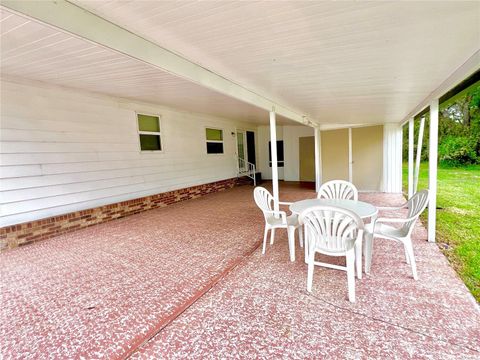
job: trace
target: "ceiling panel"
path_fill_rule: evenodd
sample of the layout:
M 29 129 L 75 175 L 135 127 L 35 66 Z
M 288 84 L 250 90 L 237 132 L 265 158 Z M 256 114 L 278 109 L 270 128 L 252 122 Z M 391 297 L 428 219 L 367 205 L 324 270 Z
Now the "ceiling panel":
M 0 30 L 1 62 L 0 69 L 3 76 L 19 77 L 125 98 L 160 104 L 188 111 L 197 112 L 248 122 L 268 123 L 269 116 L 267 112 L 182 79 L 136 60 L 47 26 L 11 13 L 4 9 L 0 9 Z M 279 117 L 279 123 L 292 123 L 287 119 Z
M 73 0 L 79 5 L 103 17 L 246 87 L 301 110 L 312 118 L 324 122 L 354 122 L 358 123 L 400 121 L 451 74 L 480 48 L 480 2 L 449 1 L 435 2 L 327 2 L 293 1 L 273 2 L 107 1 Z

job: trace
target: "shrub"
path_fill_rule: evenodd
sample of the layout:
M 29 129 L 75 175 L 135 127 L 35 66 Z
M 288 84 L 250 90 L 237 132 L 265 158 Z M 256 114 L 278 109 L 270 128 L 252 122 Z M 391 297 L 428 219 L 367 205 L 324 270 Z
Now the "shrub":
M 464 164 L 474 164 L 480 161 L 477 155 L 476 146 L 477 148 L 477 139 L 473 136 L 460 136 L 446 135 L 439 145 L 438 152 L 440 162 L 445 165 L 454 166 L 458 166 Z

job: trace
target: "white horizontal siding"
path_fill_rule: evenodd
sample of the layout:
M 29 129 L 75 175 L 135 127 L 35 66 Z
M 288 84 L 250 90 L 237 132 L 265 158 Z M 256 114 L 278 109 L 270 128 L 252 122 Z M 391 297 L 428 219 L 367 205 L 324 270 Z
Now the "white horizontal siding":
M 101 133 L 97 132 L 94 133 L 90 132 L 81 132 L 81 138 L 79 138 L 79 131 L 58 131 L 34 130 L 30 129 L 26 130 L 10 129 L 5 128 L 0 135 L 0 141 L 19 142 L 40 142 L 69 143 L 73 142 L 88 143 L 96 143 L 100 142 L 107 143 L 127 143 L 133 140 L 123 132 L 111 129 L 107 132 L 110 136 L 106 137 L 105 132 Z M 117 135 L 114 137 L 111 135 Z
M 235 149 L 235 137 L 230 135 L 238 127 L 252 127 L 252 125 L 199 114 L 188 113 L 150 104 L 137 104 L 126 101 L 34 83 L 9 81 L 2 81 L 0 149 L 0 226 L 9 225 L 167 191 L 229 178 L 236 176 Z M 140 152 L 135 111 L 160 114 L 163 152 Z M 205 126 L 224 129 L 224 155 L 206 155 Z
M 38 131 L 57 131 L 64 128 L 66 121 L 53 120 L 39 116 L 35 118 L 30 114 L 24 116 L 23 118 L 21 113 L 15 116 L 5 114 L 2 112 L 2 123 L 5 127 L 7 129 Z M 114 124 L 104 123 L 100 117 L 96 122 L 89 121 L 84 119 L 80 122 L 76 122 L 68 121 L 68 128 L 70 132 L 80 132 L 86 134 L 95 134 L 107 132 L 110 132 L 114 134 L 120 134 L 126 130 L 131 128 L 130 124 L 126 125 L 121 123 Z

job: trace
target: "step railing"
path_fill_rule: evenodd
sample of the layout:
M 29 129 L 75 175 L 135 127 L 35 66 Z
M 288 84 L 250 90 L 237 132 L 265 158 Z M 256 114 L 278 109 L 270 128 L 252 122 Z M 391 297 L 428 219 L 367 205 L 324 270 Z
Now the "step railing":
M 256 168 L 254 164 L 249 162 L 242 158 L 237 157 L 238 176 L 246 176 L 252 179 L 255 187 L 256 185 L 256 180 L 255 176 L 256 172 Z

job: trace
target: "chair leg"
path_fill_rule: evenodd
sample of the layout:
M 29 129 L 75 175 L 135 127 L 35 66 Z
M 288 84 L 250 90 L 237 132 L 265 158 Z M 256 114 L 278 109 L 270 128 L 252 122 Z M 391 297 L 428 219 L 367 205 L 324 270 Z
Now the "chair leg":
M 307 277 L 307 290 L 308 292 L 312 292 L 313 279 L 314 265 L 314 251 L 313 254 L 309 255 L 307 260 L 308 264 Z
M 416 280 L 418 280 L 417 270 L 416 267 L 416 263 L 413 252 L 413 248 L 412 243 L 410 238 L 407 238 L 404 242 L 405 251 L 407 252 L 410 263 L 411 268 L 413 277 Z
M 307 265 L 308 263 L 308 251 L 309 243 L 308 245 L 306 241 L 305 240 L 304 249 L 304 260 Z
M 290 261 L 295 261 L 295 229 L 293 226 L 289 226 L 287 229 L 287 231 L 289 247 Z
M 272 228 L 271 231 L 270 240 L 270 244 L 271 246 L 274 242 L 275 230 L 275 228 Z
M 372 261 L 373 249 L 373 241 L 374 239 L 373 234 L 367 234 L 365 237 L 365 273 L 370 274 L 371 265 Z
M 406 262 L 409 266 L 410 265 L 410 261 L 407 250 L 405 247 L 404 245 L 404 248 Z
M 298 227 L 298 233 L 300 246 L 302 249 L 304 245 L 303 236 L 303 227 L 301 226 Z
M 355 260 L 357 277 L 358 279 L 362 279 L 362 239 L 358 239 L 355 244 Z
M 268 232 L 268 228 L 269 227 L 265 226 L 264 233 L 263 243 L 262 254 L 264 255 L 266 251 L 266 245 Z
M 355 254 L 353 249 L 352 249 L 347 252 L 346 257 L 347 272 L 348 294 L 348 298 L 350 302 L 355 302 Z

